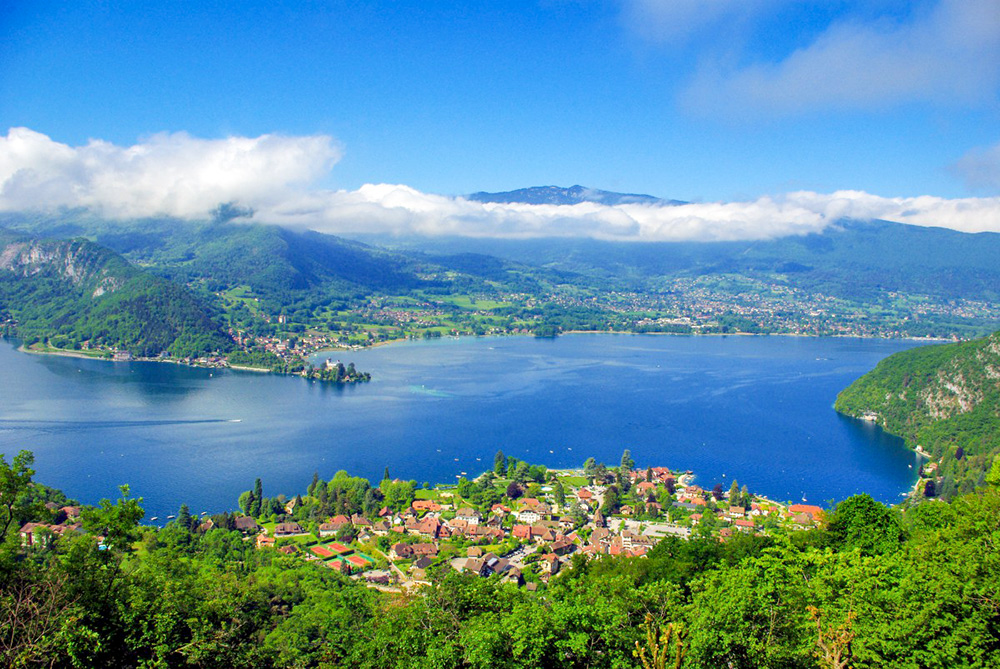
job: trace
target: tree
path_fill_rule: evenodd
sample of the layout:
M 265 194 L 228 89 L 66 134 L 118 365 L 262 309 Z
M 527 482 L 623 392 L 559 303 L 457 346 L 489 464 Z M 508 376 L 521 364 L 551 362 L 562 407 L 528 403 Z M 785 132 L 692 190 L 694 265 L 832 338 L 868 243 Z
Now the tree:
M 625 449 L 623 453 L 620 465 L 623 476 L 628 472 L 632 470 L 635 464 L 634 460 L 631 458 L 631 454 L 629 449 Z
M 307 489 L 307 493 L 311 496 L 315 495 L 316 489 L 319 484 L 319 480 L 318 471 L 314 471 L 311 483 Z
M 865 555 L 874 555 L 881 554 L 897 549 L 904 537 L 903 531 L 898 519 L 886 506 L 876 501 L 866 494 L 852 496 L 838 504 L 828 527 L 829 532 L 834 544 L 845 550 L 858 549 Z
M 262 491 L 262 482 L 260 478 L 256 478 L 253 491 L 253 498 L 252 511 L 250 515 L 255 516 L 259 516 L 261 512 L 263 496 Z
M 586 476 L 591 477 L 593 476 L 595 471 L 596 465 L 596 460 L 592 457 L 586 459 L 583 465 L 584 472 Z
M 620 506 L 619 490 L 614 486 L 609 486 L 606 491 L 601 509 L 605 515 L 610 515 L 616 512 Z
M 685 653 L 685 647 L 683 638 L 684 632 L 683 626 L 679 623 L 669 623 L 666 627 L 661 627 L 654 624 L 652 614 L 646 613 L 644 627 L 646 639 L 645 647 L 636 640 L 633 656 L 641 662 L 643 669 L 666 669 L 668 659 L 674 659 L 673 665 L 675 669 L 680 669 Z
M 857 613 L 849 610 L 847 620 L 843 625 L 824 627 L 819 609 L 811 605 L 806 608 L 817 627 L 817 637 L 816 641 L 817 651 L 816 655 L 825 669 L 847 669 L 850 660 L 851 650 L 851 643 L 855 636 L 852 628 Z
M 391 480 L 391 479 L 388 466 L 386 466 L 384 470 L 383 480 Z
M 652 482 L 653 478 L 652 466 L 648 466 L 646 472 L 646 482 Z
M 130 498 L 130 488 L 127 484 L 119 487 L 121 496 L 114 505 L 107 499 L 102 499 L 98 507 L 85 509 L 82 515 L 83 524 L 92 534 L 104 536 L 104 545 L 114 552 L 123 554 L 132 552 L 133 545 L 139 536 L 138 523 L 146 515 L 141 505 L 143 498 Z
M 253 505 L 253 492 L 249 490 L 241 493 L 238 499 L 238 505 L 245 515 L 252 515 Z
M 935 484 L 934 479 L 930 479 L 926 481 L 923 492 L 924 496 L 930 498 L 934 497 L 936 493 Z
M 506 492 L 507 497 L 513 500 L 517 499 L 521 496 L 522 492 L 520 485 L 515 481 L 511 481 L 507 487 Z
M 186 530 L 192 530 L 195 522 L 190 513 L 188 505 L 186 503 L 182 503 L 178 512 L 176 520 L 175 519 L 176 524 L 182 527 Z
M 993 486 L 1000 486 L 1000 454 L 994 457 L 992 466 L 985 479 L 986 483 Z
M 396 511 L 401 511 L 409 506 L 412 502 L 415 496 L 415 487 L 414 482 L 394 482 L 389 480 L 385 480 L 381 483 L 380 488 L 383 498 L 384 505 Z
M 3 541 L 16 516 L 15 510 L 21 495 L 28 490 L 32 483 L 32 477 L 35 473 L 31 466 L 34 460 L 33 454 L 23 449 L 13 458 L 9 466 L 1 453 L 0 455 L 0 508 L 0 544 Z
M 506 458 L 502 451 L 503 450 L 498 450 L 495 456 L 494 463 L 494 471 L 497 476 L 504 476 L 506 473 Z
M 739 488 L 738 483 L 736 479 L 734 479 L 729 490 L 728 497 L 730 504 L 735 505 L 739 502 Z
M 715 500 L 718 501 L 722 499 L 724 495 L 723 490 L 721 483 L 717 483 L 712 490 L 712 494 Z
M 337 531 L 335 536 L 339 542 L 349 543 L 354 540 L 356 533 L 354 527 L 350 523 L 346 523 L 341 529 Z
M 556 502 L 560 507 L 560 508 L 564 507 L 566 503 L 566 499 L 564 487 L 561 481 L 556 480 L 554 487 L 554 493 Z

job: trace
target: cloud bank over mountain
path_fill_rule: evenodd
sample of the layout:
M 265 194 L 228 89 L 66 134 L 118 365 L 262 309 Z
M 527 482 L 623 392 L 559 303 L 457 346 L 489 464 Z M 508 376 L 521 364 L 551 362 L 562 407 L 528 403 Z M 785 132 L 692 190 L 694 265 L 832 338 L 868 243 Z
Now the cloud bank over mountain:
M 96 139 L 75 148 L 25 128 L 13 128 L 0 141 L 0 211 L 56 211 L 81 207 L 110 218 L 169 216 L 191 219 L 205 218 L 221 203 L 231 203 L 254 210 L 253 221 L 307 228 L 330 233 L 369 232 L 404 234 L 524 238 L 554 236 L 578 236 L 627 241 L 695 241 L 764 239 L 818 231 L 841 218 L 879 218 L 917 225 L 946 227 L 968 232 L 1000 231 L 1000 197 L 946 199 L 931 196 L 888 198 L 857 191 L 840 191 L 829 194 L 802 191 L 744 201 L 671 205 L 625 204 L 610 206 L 588 202 L 571 205 L 537 205 L 513 203 L 479 203 L 463 198 L 424 193 L 406 185 L 368 184 L 352 191 L 317 188 L 343 154 L 337 142 L 327 135 L 301 136 L 268 135 L 207 140 L 180 133 L 154 135 L 126 148 Z

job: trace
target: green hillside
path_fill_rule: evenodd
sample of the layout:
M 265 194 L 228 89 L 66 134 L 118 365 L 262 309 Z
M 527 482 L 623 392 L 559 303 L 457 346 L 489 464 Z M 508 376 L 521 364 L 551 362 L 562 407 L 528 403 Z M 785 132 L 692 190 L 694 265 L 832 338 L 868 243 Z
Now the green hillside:
M 851 298 L 884 299 L 884 291 L 923 293 L 952 299 L 956 298 L 997 300 L 1000 296 L 1000 233 L 969 234 L 942 228 L 921 227 L 890 222 L 843 220 L 821 232 L 762 240 L 714 242 L 616 242 L 579 238 L 504 240 L 446 237 L 397 239 L 372 235 L 371 241 L 404 248 L 433 250 L 440 253 L 479 252 L 531 264 L 592 276 L 625 278 L 640 283 L 659 277 L 684 277 L 734 273 L 778 279 L 784 284 Z
M 497 239 L 369 237 L 366 242 L 218 216 L 205 222 L 173 219 L 106 220 L 79 210 L 46 217 L 14 212 L 0 215 L 0 226 L 38 236 L 60 238 L 87 237 L 151 273 L 188 288 L 224 315 L 226 327 L 258 337 L 288 338 L 310 332 L 322 333 L 338 344 L 359 345 L 394 339 L 455 334 L 556 333 L 572 330 L 696 333 L 773 333 L 900 337 L 978 337 L 1000 328 L 1000 234 L 971 234 L 885 222 L 843 221 L 819 233 L 768 240 L 734 242 L 620 243 L 583 239 Z
M 860 378 L 838 396 L 834 407 L 840 412 L 857 417 L 867 416 L 892 433 L 902 436 L 912 448 L 920 447 L 941 463 L 937 477 L 941 495 L 949 497 L 958 492 L 968 492 L 981 483 L 991 463 L 1000 451 L 1000 331 L 985 338 L 967 342 L 917 348 L 895 354 L 880 362 L 873 371 Z
M 0 313 L 12 318 L 14 332 L 28 345 L 42 343 L 55 348 L 79 349 L 88 343 L 91 348 L 128 350 L 132 355 L 153 356 L 165 351 L 178 358 L 232 349 L 232 342 L 222 332 L 206 304 L 185 288 L 133 266 L 115 252 L 85 240 L 41 240 L 5 234 L 0 236 Z

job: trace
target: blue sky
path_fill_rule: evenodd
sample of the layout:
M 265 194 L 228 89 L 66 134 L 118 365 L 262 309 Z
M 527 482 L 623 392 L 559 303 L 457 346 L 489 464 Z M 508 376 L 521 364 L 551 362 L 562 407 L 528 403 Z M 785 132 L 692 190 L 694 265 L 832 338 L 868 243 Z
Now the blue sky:
M 883 198 L 991 199 L 1000 193 L 1000 7 L 994 0 L 846 1 L 772 0 L 547 0 L 540 2 L 12 2 L 0 17 L 0 133 L 21 126 L 74 150 L 96 140 L 126 151 L 165 134 L 212 142 L 237 137 L 327 138 L 315 170 L 285 178 L 283 184 L 307 182 L 312 190 L 355 192 L 365 184 L 401 184 L 420 193 L 451 195 L 549 184 L 584 185 L 700 202 L 743 202 L 795 192 L 859 191 Z M 43 169 L 8 146 L 8 176 L 17 168 Z

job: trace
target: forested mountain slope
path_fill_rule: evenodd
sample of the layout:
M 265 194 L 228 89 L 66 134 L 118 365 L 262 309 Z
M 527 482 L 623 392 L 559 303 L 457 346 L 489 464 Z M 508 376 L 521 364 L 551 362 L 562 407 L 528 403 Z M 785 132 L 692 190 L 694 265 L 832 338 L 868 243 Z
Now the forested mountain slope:
M 84 342 L 128 351 L 134 355 L 148 356 L 167 351 L 177 357 L 191 356 L 215 350 L 228 350 L 233 346 L 210 314 L 208 306 L 183 287 L 134 267 L 115 252 L 85 240 L 45 240 L 0 233 L 0 313 L 14 320 L 16 333 L 28 344 L 47 340 L 50 345 L 61 348 L 79 348 Z
M 1000 451 L 1000 331 L 985 338 L 967 342 L 915 348 L 892 355 L 879 363 L 875 369 L 859 379 L 838 396 L 834 407 L 843 413 L 857 417 L 868 415 L 890 432 L 904 437 L 911 447 L 919 446 L 940 461 L 941 488 L 944 496 L 968 491 L 981 483 L 993 459 Z
M 495 283 L 511 290 L 537 291 L 549 283 L 574 279 L 565 273 L 525 266 L 517 262 L 477 253 L 433 254 L 394 251 L 332 235 L 248 222 L 224 221 L 186 221 L 168 218 L 115 221 L 98 218 L 85 213 L 69 212 L 58 216 L 36 217 L 20 214 L 0 215 L 0 227 L 51 237 L 85 237 L 120 253 L 127 259 L 179 283 L 201 282 L 211 291 L 246 285 L 268 303 L 271 311 L 298 305 L 366 297 L 374 293 L 403 294 L 413 290 L 429 290 L 445 293 L 491 289 Z
M 462 238 L 393 238 L 374 236 L 367 238 L 374 243 L 445 253 L 473 252 L 486 253 L 519 262 L 592 276 L 627 278 L 637 285 L 656 286 L 662 278 L 739 274 L 762 277 L 787 285 L 849 298 L 884 299 L 886 291 L 927 294 L 952 299 L 1000 300 L 1000 233 L 968 234 L 942 228 L 922 227 L 884 221 L 842 220 L 820 232 L 762 240 L 718 242 L 617 242 L 578 238 L 556 238 L 517 240 Z
M 817 233 L 758 241 L 621 243 L 584 239 L 504 239 L 363 237 L 365 242 L 220 216 L 202 222 L 173 219 L 107 220 L 80 210 L 45 216 L 17 213 L 0 214 L 0 227 L 44 237 L 83 237 L 114 250 L 146 271 L 185 286 L 226 314 L 228 325 L 238 330 L 285 338 L 307 331 L 324 331 L 349 344 L 451 333 L 559 332 L 574 329 L 649 332 L 702 333 L 724 332 L 956 337 L 979 337 L 1000 327 L 1000 234 L 972 234 L 879 221 L 841 221 Z

